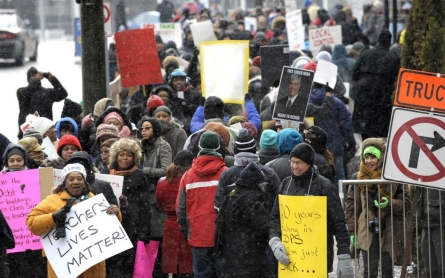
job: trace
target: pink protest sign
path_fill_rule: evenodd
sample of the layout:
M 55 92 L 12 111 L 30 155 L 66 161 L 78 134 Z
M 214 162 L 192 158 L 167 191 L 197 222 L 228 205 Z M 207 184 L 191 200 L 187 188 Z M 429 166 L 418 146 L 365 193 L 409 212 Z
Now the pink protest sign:
M 14 172 L 0 173 L 0 208 L 12 231 L 15 239 L 16 245 L 14 249 L 7 250 L 7 253 L 11 253 L 22 252 L 28 249 L 35 250 L 42 249 L 39 237 L 32 234 L 28 229 L 26 225 L 26 218 L 29 213 L 40 201 L 40 185 L 39 172 L 38 168 L 33 170 L 30 170 Z

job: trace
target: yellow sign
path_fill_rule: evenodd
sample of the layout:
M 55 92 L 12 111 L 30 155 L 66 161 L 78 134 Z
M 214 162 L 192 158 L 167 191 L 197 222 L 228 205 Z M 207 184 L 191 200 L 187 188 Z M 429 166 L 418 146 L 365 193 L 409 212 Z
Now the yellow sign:
M 280 221 L 282 237 L 282 241 L 285 247 L 291 263 L 287 266 L 279 263 L 279 267 L 278 278 L 297 277 L 309 277 L 314 278 L 327 276 L 327 200 L 326 196 L 291 196 L 279 195 L 279 201 Z

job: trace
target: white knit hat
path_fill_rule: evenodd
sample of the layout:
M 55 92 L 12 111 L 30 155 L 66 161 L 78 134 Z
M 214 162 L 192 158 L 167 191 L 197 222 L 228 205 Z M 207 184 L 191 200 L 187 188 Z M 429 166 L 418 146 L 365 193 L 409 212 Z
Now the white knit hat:
M 44 135 L 54 124 L 50 119 L 43 117 L 38 117 L 34 115 L 31 114 L 26 117 L 26 123 L 27 121 L 30 125 L 30 127 L 32 127 L 36 129 L 40 134 Z

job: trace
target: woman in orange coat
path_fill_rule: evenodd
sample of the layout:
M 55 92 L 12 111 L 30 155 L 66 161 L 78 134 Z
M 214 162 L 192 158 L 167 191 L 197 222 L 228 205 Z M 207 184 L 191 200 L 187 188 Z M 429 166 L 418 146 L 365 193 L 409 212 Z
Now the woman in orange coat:
M 84 167 L 80 164 L 69 164 L 62 169 L 62 178 L 63 182 L 55 188 L 54 193 L 48 196 L 35 207 L 31 211 L 26 220 L 27 228 L 34 234 L 40 236 L 47 233 L 59 223 L 65 223 L 67 212 L 64 208 L 69 198 L 76 198 L 74 205 L 95 196 L 90 191 L 89 186 L 86 182 L 86 172 Z M 105 264 L 105 260 L 88 269 L 77 277 L 86 278 L 106 278 Z M 115 214 L 121 221 L 121 214 L 119 208 L 115 205 L 110 205 L 107 209 L 107 214 Z M 58 277 L 48 261 L 48 278 Z

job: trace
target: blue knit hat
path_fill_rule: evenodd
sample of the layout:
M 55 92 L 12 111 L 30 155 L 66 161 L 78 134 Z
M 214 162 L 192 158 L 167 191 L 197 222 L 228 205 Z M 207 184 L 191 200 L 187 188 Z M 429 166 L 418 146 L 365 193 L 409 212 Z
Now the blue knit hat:
M 274 149 L 278 150 L 277 139 L 277 132 L 274 132 L 276 131 L 269 129 L 267 129 L 262 132 L 260 140 L 260 146 L 261 150 Z
M 72 135 L 77 136 L 78 130 L 78 126 L 76 122 L 71 118 L 70 117 L 66 117 L 61 119 L 57 122 L 55 129 L 56 127 L 56 132 L 57 138 L 59 138 L 60 140 L 61 136 L 60 131 L 62 121 L 63 122 L 68 122 L 73 126 L 74 134 Z
M 285 154 L 289 154 L 295 146 L 303 142 L 303 139 L 299 132 L 292 128 L 287 128 L 280 131 L 277 135 L 277 143 L 280 154 L 282 156 Z

